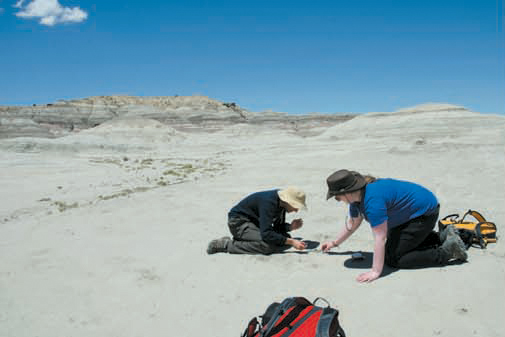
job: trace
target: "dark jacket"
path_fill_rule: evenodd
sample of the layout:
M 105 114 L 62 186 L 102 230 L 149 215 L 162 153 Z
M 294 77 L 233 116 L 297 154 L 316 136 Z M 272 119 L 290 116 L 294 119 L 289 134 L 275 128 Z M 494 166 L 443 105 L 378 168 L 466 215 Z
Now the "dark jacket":
M 242 200 L 230 210 L 228 214 L 229 218 L 234 218 L 238 217 L 247 219 L 259 227 L 262 239 L 266 242 L 275 245 L 284 245 L 287 237 L 290 237 L 287 233 L 289 229 L 289 224 L 285 222 L 285 218 L 286 210 L 280 206 L 280 199 L 277 193 L 278 189 L 253 193 Z

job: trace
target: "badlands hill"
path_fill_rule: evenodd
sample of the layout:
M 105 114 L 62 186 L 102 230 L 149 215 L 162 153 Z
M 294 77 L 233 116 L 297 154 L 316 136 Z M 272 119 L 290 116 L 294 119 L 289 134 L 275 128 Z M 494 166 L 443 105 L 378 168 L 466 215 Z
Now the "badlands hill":
M 82 99 L 64 100 L 44 105 L 22 106 L 0 106 L 0 138 L 8 138 L 24 136 L 46 137 L 50 138 L 63 136 L 75 131 L 91 128 L 111 119 L 126 118 L 146 118 L 156 120 L 180 130 L 191 129 L 204 129 L 208 131 L 221 128 L 225 125 L 240 123 L 257 124 L 270 124 L 285 128 L 297 129 L 300 123 L 311 128 L 321 125 L 330 125 L 352 118 L 352 115 L 319 115 L 315 114 L 294 116 L 283 113 L 269 112 L 254 113 L 242 108 L 234 102 L 229 103 L 219 101 L 203 96 L 165 96 L 147 97 L 125 96 L 97 96 Z

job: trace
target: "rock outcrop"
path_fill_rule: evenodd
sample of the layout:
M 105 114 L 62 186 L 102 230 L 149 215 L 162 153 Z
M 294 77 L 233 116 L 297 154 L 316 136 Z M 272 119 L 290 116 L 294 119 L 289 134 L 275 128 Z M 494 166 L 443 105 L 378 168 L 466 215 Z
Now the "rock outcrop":
M 0 138 L 9 138 L 26 136 L 37 137 L 55 138 L 77 131 L 94 127 L 114 118 L 145 118 L 155 120 L 179 130 L 196 129 L 204 129 L 208 132 L 226 125 L 238 123 L 271 124 L 284 128 L 290 128 L 297 132 L 300 128 L 300 123 L 310 128 L 330 125 L 353 118 L 349 115 L 290 115 L 272 112 L 264 113 L 254 113 L 242 108 L 235 103 L 222 102 L 203 96 L 160 96 L 148 97 L 126 96 L 97 96 L 87 98 L 67 101 L 63 100 L 51 104 L 27 106 L 8 106 L 0 107 Z
M 224 103 L 202 96 L 146 97 L 124 96 L 98 96 L 78 100 L 60 101 L 52 104 L 15 107 L 0 107 L 0 138 L 23 136 L 56 137 L 66 134 L 71 131 L 90 128 L 117 117 L 148 118 L 157 120 L 164 123 L 219 120 L 242 121 L 247 118 L 247 112 L 235 104 Z

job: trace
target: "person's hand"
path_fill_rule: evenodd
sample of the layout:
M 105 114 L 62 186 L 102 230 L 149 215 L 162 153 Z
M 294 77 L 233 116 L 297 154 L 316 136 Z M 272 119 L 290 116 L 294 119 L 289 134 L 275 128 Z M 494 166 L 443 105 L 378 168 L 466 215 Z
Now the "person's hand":
M 300 218 L 293 220 L 290 225 L 290 230 L 296 230 L 302 227 L 303 225 L 303 220 Z
M 323 252 L 327 252 L 332 248 L 335 246 L 333 242 L 334 241 L 328 241 L 324 243 L 321 246 L 321 248 Z
M 293 239 L 292 244 L 293 247 L 297 250 L 304 250 L 306 247 L 306 243 L 302 242 L 303 241 Z
M 366 282 L 372 282 L 380 277 L 380 273 L 372 270 L 371 271 L 364 273 L 360 274 L 357 278 L 356 280 L 359 282 L 363 283 Z

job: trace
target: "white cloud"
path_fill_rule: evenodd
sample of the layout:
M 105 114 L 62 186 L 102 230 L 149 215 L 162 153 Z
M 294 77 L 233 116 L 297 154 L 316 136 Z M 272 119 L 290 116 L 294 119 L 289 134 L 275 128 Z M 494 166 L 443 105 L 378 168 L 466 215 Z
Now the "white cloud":
M 87 13 L 78 7 L 63 7 L 58 0 L 33 0 L 23 7 L 25 0 L 18 0 L 14 6 L 21 9 L 16 15 L 16 16 L 27 19 L 38 18 L 40 24 L 50 26 L 61 23 L 72 22 L 81 22 L 87 19 L 88 15 Z
M 16 8 L 21 8 L 25 0 L 18 0 L 14 6 Z

